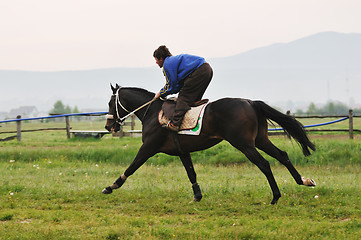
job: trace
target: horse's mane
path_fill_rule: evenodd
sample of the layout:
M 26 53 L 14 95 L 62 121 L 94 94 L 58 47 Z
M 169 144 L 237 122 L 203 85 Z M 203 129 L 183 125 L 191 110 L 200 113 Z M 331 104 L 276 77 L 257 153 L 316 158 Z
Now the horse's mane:
M 136 87 L 119 87 L 122 89 L 134 91 L 139 92 L 141 94 L 152 96 L 155 94 L 145 89 Z

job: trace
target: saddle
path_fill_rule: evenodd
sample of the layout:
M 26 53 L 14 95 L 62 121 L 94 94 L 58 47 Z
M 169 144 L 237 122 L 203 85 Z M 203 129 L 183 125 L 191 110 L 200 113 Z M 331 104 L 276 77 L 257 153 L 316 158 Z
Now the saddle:
M 201 112 L 204 106 L 208 103 L 209 99 L 204 99 L 197 102 L 196 102 L 192 105 L 190 110 L 186 112 L 182 123 L 180 127 L 180 130 L 185 130 L 194 129 L 197 125 Z M 175 110 L 176 100 L 177 99 L 167 99 L 163 104 L 161 109 L 158 115 L 158 120 L 161 125 L 165 125 L 169 122 L 172 117 Z

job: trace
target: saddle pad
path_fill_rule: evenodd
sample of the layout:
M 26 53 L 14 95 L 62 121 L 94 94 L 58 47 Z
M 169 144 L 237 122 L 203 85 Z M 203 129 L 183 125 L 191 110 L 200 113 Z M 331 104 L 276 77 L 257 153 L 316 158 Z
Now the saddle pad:
M 182 123 L 180 127 L 180 131 L 177 133 L 180 134 L 199 135 L 201 128 L 201 123 L 202 123 L 201 119 L 203 119 L 204 110 L 206 106 L 208 103 L 195 107 L 193 107 L 188 111 L 187 111 L 185 115 Z M 167 125 L 170 120 L 170 119 L 166 117 L 162 109 L 161 109 L 158 115 L 158 120 L 161 125 Z

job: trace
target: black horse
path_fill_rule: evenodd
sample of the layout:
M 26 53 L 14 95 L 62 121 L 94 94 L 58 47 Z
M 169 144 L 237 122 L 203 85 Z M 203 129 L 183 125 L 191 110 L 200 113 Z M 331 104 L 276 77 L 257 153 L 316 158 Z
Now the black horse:
M 286 152 L 279 149 L 269 140 L 267 120 L 271 120 L 279 124 L 289 136 L 293 137 L 300 145 L 305 156 L 310 155 L 310 149 L 315 150 L 315 146 L 308 138 L 302 124 L 292 117 L 284 114 L 274 109 L 263 102 L 237 98 L 223 98 L 208 104 L 205 109 L 201 132 L 199 136 L 178 135 L 178 142 L 174 139 L 176 133 L 163 128 L 158 121 L 158 115 L 164 101 L 157 100 L 142 108 L 134 113 L 142 122 L 142 144 L 134 160 L 122 175 L 110 186 L 103 190 L 103 194 L 110 194 L 113 190 L 122 186 L 126 179 L 130 176 L 151 157 L 160 152 L 175 156 L 179 156 L 185 168 L 193 189 L 195 201 L 201 201 L 202 195 L 197 180 L 190 153 L 210 148 L 224 140 L 228 141 L 231 145 L 239 150 L 265 174 L 273 193 L 273 199 L 271 204 L 275 204 L 281 196 L 280 191 L 275 180 L 268 161 L 255 149 L 258 148 L 279 161 L 286 167 L 299 185 L 314 186 L 315 182 L 311 179 L 304 179 L 293 166 Z M 129 112 L 152 100 L 155 94 L 139 88 L 126 88 L 117 86 L 111 86 L 113 94 L 109 102 L 109 111 L 105 128 L 110 131 L 119 131 L 121 123 Z

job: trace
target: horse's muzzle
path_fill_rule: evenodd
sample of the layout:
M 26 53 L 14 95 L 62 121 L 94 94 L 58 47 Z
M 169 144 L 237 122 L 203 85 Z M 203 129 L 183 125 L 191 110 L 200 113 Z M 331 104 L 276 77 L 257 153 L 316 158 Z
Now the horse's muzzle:
M 115 116 L 107 114 L 106 117 L 106 122 L 105 129 L 109 131 L 110 133 L 114 127 L 115 124 L 114 117 Z
M 105 129 L 110 132 L 112 131 L 112 127 L 107 125 L 106 124 Z
M 108 114 L 107 113 L 106 118 L 107 122 L 106 123 L 105 129 L 109 131 L 113 131 L 116 132 L 120 130 L 121 126 L 122 124 L 123 126 L 123 121 L 120 120 L 115 118 L 114 115 Z

